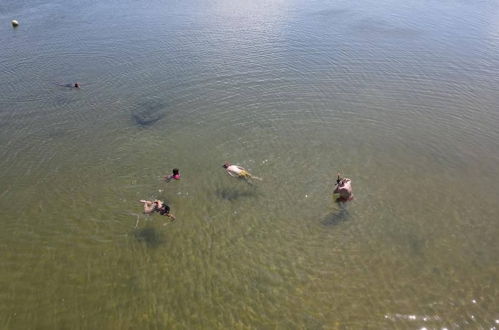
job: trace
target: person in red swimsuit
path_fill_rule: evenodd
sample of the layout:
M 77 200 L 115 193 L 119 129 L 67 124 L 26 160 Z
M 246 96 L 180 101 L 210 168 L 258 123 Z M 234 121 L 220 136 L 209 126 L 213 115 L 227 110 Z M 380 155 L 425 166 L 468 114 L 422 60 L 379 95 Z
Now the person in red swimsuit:
M 164 177 L 164 179 L 168 182 L 170 182 L 172 180 L 180 180 L 181 177 L 179 173 L 179 169 L 178 168 L 174 168 L 172 171 L 172 174 Z

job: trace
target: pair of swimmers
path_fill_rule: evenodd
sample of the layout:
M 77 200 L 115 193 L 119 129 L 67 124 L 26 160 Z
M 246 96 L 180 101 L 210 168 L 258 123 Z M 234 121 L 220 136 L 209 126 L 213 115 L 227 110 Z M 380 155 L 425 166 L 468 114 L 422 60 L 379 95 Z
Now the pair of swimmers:
M 140 200 L 141 203 L 143 203 L 144 211 L 145 214 L 152 214 L 157 211 L 161 215 L 167 216 L 173 220 L 176 219 L 174 215 L 170 213 L 170 207 L 161 200 L 150 201 L 146 200 Z M 178 168 L 174 168 L 171 175 L 164 176 L 165 181 L 170 182 L 168 181 L 175 180 L 180 180 L 180 174 Z
M 347 178 L 341 178 L 338 172 L 336 183 L 333 191 L 333 195 L 336 202 L 345 202 L 353 200 L 354 196 L 353 195 L 351 183 L 351 179 Z M 253 175 L 241 166 L 235 165 L 225 162 L 223 166 L 228 174 L 233 177 L 236 177 L 244 179 L 255 179 L 262 180 L 262 179 Z
M 223 167 L 230 176 L 234 177 L 250 179 L 257 179 L 261 180 L 262 179 L 254 176 L 248 171 L 242 167 L 238 165 L 234 165 L 228 162 L 223 163 Z M 165 181 L 169 182 L 172 180 L 178 180 L 181 178 L 178 167 L 172 170 L 172 174 L 165 176 L 164 177 Z

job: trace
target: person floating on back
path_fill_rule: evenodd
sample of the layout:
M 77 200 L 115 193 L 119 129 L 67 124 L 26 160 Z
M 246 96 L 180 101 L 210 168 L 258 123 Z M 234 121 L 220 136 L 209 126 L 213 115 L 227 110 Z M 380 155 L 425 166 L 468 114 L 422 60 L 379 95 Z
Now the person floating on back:
M 229 162 L 225 162 L 223 166 L 225 169 L 228 175 L 239 178 L 249 180 L 247 179 L 252 179 L 263 180 L 260 178 L 252 175 L 252 174 L 242 167 L 237 165 L 230 164 Z
M 335 187 L 333 193 L 333 198 L 334 198 L 336 202 L 345 202 L 353 200 L 354 196 L 353 195 L 351 183 L 351 179 L 347 178 L 341 178 L 339 173 L 338 172 Z
M 178 168 L 174 168 L 172 171 L 172 174 L 170 175 L 165 176 L 164 179 L 168 182 L 170 182 L 172 180 L 180 180 L 181 177 L 179 173 L 179 169 Z
M 172 219 L 172 221 L 176 219 L 174 215 L 170 214 L 170 207 L 161 201 L 160 200 L 150 201 L 144 200 L 140 200 L 140 202 L 144 204 L 144 213 L 147 214 L 152 214 L 153 212 L 157 212 Z

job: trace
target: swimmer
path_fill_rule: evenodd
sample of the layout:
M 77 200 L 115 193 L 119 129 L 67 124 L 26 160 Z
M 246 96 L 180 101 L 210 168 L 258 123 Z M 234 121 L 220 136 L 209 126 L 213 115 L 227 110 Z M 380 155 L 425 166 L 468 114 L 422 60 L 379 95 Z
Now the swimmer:
M 162 201 L 158 200 L 153 201 L 141 200 L 140 201 L 142 204 L 143 202 L 144 209 L 144 213 L 147 214 L 151 214 L 158 209 L 163 205 Z
M 168 217 L 172 219 L 173 222 L 176 219 L 174 215 L 170 213 L 170 208 L 168 205 L 164 204 L 161 204 L 163 205 L 159 208 L 157 210 L 160 215 L 163 215 Z
M 168 182 L 169 182 L 173 179 L 174 180 L 180 180 L 179 168 L 175 168 L 172 170 L 172 174 L 164 177 L 164 179 Z
M 151 214 L 156 211 L 162 215 L 167 216 L 174 220 L 176 219 L 174 215 L 170 214 L 170 207 L 161 201 L 160 200 L 150 201 L 144 200 L 140 200 L 140 202 L 144 204 L 144 213 L 147 214 Z
M 337 202 L 345 202 L 353 200 L 354 197 L 352 192 L 351 179 L 347 178 L 341 178 L 339 173 L 338 172 L 335 187 L 333 193 L 334 195 L 339 196 L 334 200 Z
M 75 84 L 57 84 L 58 86 L 71 88 L 75 88 L 79 89 L 80 87 L 79 83 L 77 82 L 73 83 Z
M 225 162 L 223 166 L 225 169 L 228 175 L 239 178 L 244 179 L 253 179 L 262 180 L 261 178 L 253 176 L 252 174 L 242 167 L 237 165 L 233 165 L 228 162 Z

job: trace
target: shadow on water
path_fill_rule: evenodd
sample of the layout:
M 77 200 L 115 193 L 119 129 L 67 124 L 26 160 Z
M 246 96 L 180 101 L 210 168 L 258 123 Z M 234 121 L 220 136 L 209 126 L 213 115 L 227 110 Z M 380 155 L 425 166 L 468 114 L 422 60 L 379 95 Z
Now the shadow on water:
M 65 138 L 70 134 L 68 130 L 56 128 L 51 130 L 45 135 L 49 138 L 57 139 L 60 138 Z
M 423 238 L 418 236 L 417 234 L 411 233 L 408 237 L 408 242 L 410 250 L 411 251 L 413 255 L 422 256 L 424 255 L 425 246 L 426 242 Z
M 328 214 L 325 217 L 321 222 L 323 225 L 328 226 L 332 226 L 337 225 L 348 220 L 349 218 L 349 214 L 348 210 L 346 206 L 340 205 L 339 208 Z
M 146 127 L 150 126 L 165 116 L 167 105 L 161 99 L 157 98 L 146 100 L 137 104 L 131 113 L 132 118 L 135 124 L 140 127 Z
M 316 11 L 311 14 L 314 16 L 320 16 L 330 18 L 337 18 L 340 16 L 345 16 L 349 14 L 350 14 L 350 10 L 341 8 L 331 8 L 327 9 Z
M 371 18 L 366 18 L 355 24 L 354 29 L 358 32 L 365 34 L 381 36 L 388 37 L 402 38 L 406 38 L 415 37 L 421 34 L 423 32 L 418 30 L 401 26 L 394 25 L 387 21 Z
M 52 100 L 52 104 L 56 107 L 64 107 L 76 102 L 78 100 L 72 95 L 56 95 Z
M 256 191 L 252 190 L 241 190 L 234 188 L 218 188 L 215 193 L 218 197 L 225 200 L 232 201 L 242 198 L 252 197 L 253 198 L 257 196 L 257 195 Z
M 419 234 L 408 228 L 398 229 L 392 228 L 390 232 L 386 232 L 393 242 L 393 246 L 397 246 L 399 249 L 404 250 L 413 257 L 417 256 L 422 257 L 425 255 L 426 249 L 426 239 Z
M 140 242 L 141 242 L 145 243 L 148 247 L 155 248 L 159 246 L 160 244 L 164 243 L 164 238 L 161 232 L 156 229 L 153 227 L 146 227 L 144 228 L 139 228 L 134 230 L 133 232 L 133 236 Z

